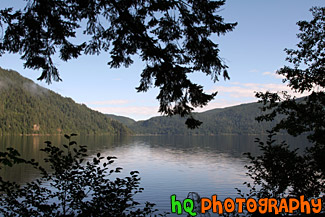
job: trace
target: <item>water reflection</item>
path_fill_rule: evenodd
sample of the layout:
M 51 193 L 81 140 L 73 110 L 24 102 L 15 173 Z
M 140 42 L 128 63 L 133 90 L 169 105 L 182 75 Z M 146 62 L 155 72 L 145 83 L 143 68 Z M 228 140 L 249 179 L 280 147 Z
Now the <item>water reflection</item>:
M 244 152 L 259 153 L 259 149 L 257 145 L 254 141 L 256 136 L 148 136 L 96 136 L 79 136 L 75 138 L 79 145 L 87 145 L 89 150 L 90 155 L 100 152 L 104 155 L 116 156 L 118 159 L 113 166 L 119 166 L 124 168 L 122 175 L 126 175 L 132 170 L 140 170 L 141 184 L 146 190 L 136 198 L 141 202 L 149 201 L 156 203 L 159 210 L 166 211 L 170 211 L 170 195 L 176 194 L 178 198 L 183 199 L 187 196 L 188 192 L 197 192 L 202 196 L 209 197 L 216 193 L 220 199 L 237 196 L 234 187 L 243 187 L 242 183 L 247 180 L 245 173 L 244 165 L 248 163 L 247 159 L 242 155 Z M 0 146 L 1 152 L 8 147 L 14 147 L 27 159 L 34 159 L 41 162 L 45 155 L 38 150 L 44 147 L 44 141 L 50 140 L 54 145 L 67 143 L 67 140 L 61 136 L 5 136 L 0 138 Z M 35 179 L 39 175 L 33 169 L 20 165 L 13 168 L 2 168 L 1 175 L 6 179 L 22 183 Z M 285 139 L 293 148 L 304 147 L 308 145 L 306 139 L 300 139 L 282 137 L 281 140 Z

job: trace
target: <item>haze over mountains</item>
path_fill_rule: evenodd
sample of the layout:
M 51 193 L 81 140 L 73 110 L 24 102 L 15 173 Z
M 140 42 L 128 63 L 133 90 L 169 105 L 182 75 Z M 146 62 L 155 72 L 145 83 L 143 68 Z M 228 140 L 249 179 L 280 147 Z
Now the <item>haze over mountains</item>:
M 111 114 L 104 115 L 85 106 L 74 102 L 71 98 L 65 98 L 54 92 L 38 85 L 14 71 L 0 68 L 0 135 L 9 134 L 50 134 L 75 133 L 95 134 L 96 133 L 119 134 L 180 134 L 184 135 L 193 134 L 213 135 L 222 134 L 258 134 L 265 133 L 267 129 L 271 129 L 274 123 L 267 122 L 259 123 L 255 121 L 255 117 L 261 114 L 257 103 L 252 103 L 220 109 L 215 109 L 200 113 L 196 113 L 193 115 L 203 123 L 200 128 L 193 130 L 188 130 L 185 124 L 185 119 L 178 116 L 168 117 L 154 117 L 144 121 L 136 121 L 130 118 Z
M 76 103 L 70 98 L 65 98 L 54 92 L 38 85 L 32 81 L 22 76 L 17 72 L 0 68 L 0 135 L 11 134 L 46 134 L 81 133 L 92 134 L 96 133 L 119 134 L 126 134 L 131 133 L 129 129 L 119 122 L 111 119 L 106 116 L 83 105 Z

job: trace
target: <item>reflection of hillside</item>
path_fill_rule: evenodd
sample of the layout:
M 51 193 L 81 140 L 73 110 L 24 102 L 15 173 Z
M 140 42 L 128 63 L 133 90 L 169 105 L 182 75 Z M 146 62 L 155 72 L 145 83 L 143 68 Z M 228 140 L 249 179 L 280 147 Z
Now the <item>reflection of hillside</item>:
M 48 140 L 53 141 L 53 144 L 60 144 L 61 140 L 61 136 L 2 136 L 0 139 L 0 151 L 5 151 L 9 147 L 17 149 L 23 159 L 35 159 L 42 166 L 49 169 L 43 160 L 47 156 L 39 150 L 45 147 L 44 142 Z M 16 165 L 12 168 L 8 167 L 5 167 L 0 170 L 0 175 L 6 179 L 20 183 L 33 180 L 36 177 L 40 175 L 35 169 L 30 166 L 22 165 Z
M 88 147 L 89 155 L 94 154 L 98 152 L 102 152 L 104 150 L 109 149 L 113 147 L 122 146 L 127 145 L 132 141 L 130 136 L 126 136 L 118 135 L 114 136 L 106 135 L 82 135 L 75 138 L 79 145 L 85 145 Z
M 151 146 L 156 147 L 167 147 L 173 150 L 181 150 L 187 153 L 191 153 L 195 154 L 205 152 L 222 153 L 226 153 L 234 157 L 242 157 L 242 153 L 247 151 L 254 152 L 258 151 L 254 142 L 254 137 L 250 136 L 231 136 L 221 135 L 219 136 L 161 136 L 143 137 L 139 137 L 139 139 Z
M 117 166 L 124 166 L 119 164 L 125 162 L 127 164 L 132 165 L 132 169 L 139 169 L 146 163 L 150 165 L 150 161 L 144 161 L 146 157 L 150 156 L 152 160 L 166 164 L 169 162 L 190 162 L 198 165 L 203 163 L 209 165 L 213 165 L 227 161 L 236 161 L 241 164 L 246 160 L 241 153 L 247 152 L 258 153 L 258 146 L 254 141 L 256 136 L 235 136 L 231 135 L 217 136 L 119 136 L 93 135 L 81 136 L 74 137 L 79 145 L 86 145 L 88 148 L 88 154 L 92 155 L 99 152 L 108 155 L 114 155 L 118 157 Z M 0 151 L 4 151 L 8 147 L 12 147 L 18 150 L 24 159 L 34 159 L 39 162 L 44 167 L 48 169 L 50 167 L 42 161 L 46 155 L 39 150 L 45 146 L 44 142 L 48 140 L 54 145 L 61 145 L 69 143 L 63 136 L 2 136 L 0 139 Z M 10 168 L 3 168 L 0 173 L 4 178 L 21 183 L 34 179 L 39 174 L 33 168 L 20 165 Z M 306 146 L 306 140 L 290 138 L 289 142 L 294 148 Z
M 17 149 L 23 159 L 35 159 L 42 166 L 48 170 L 50 166 L 43 161 L 47 154 L 39 150 L 45 147 L 45 141 L 51 141 L 52 145 L 61 146 L 64 144 L 68 144 L 68 140 L 60 135 L 54 136 L 0 136 L 0 151 L 5 151 L 9 147 Z M 127 139 L 120 136 L 105 136 L 79 136 L 75 137 L 75 141 L 76 141 L 81 145 L 87 145 L 89 150 L 88 155 L 94 154 L 104 149 L 110 149 L 114 145 L 126 144 Z M 15 165 L 13 168 L 5 167 L 0 170 L 0 175 L 6 179 L 20 183 L 23 183 L 34 179 L 40 175 L 34 168 L 24 165 Z
M 237 157 L 242 158 L 244 152 L 250 152 L 254 154 L 259 154 L 259 149 L 258 145 L 254 142 L 256 137 L 266 140 L 266 135 L 258 136 L 254 135 L 219 135 L 217 136 L 139 136 L 133 137 L 133 141 L 141 142 L 153 147 L 169 148 L 172 150 L 181 150 L 187 153 L 191 153 L 195 154 L 199 152 L 206 152 L 227 153 L 233 157 Z M 302 148 L 308 146 L 308 142 L 306 138 L 302 137 L 296 138 L 289 136 L 279 136 L 279 141 L 285 140 L 293 148 Z

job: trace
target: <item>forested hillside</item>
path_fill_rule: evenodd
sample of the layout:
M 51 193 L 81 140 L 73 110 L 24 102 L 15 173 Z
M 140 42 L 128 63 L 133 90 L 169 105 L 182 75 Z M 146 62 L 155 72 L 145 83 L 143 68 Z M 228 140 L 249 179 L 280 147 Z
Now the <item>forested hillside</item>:
M 110 118 L 105 115 L 87 108 L 86 106 L 75 103 L 71 98 L 65 98 L 54 92 L 38 85 L 32 81 L 23 77 L 17 72 L 0 68 L 0 135 L 9 134 L 49 134 L 72 133 L 83 133 L 92 134 L 96 133 L 119 134 L 125 134 L 130 133 L 129 129 L 117 121 Z
M 198 129 L 192 130 L 188 129 L 184 123 L 186 119 L 177 116 L 169 117 L 154 117 L 148 120 L 135 122 L 132 124 L 128 125 L 135 133 L 140 134 L 201 134 L 205 135 L 228 134 L 260 134 L 265 133 L 267 129 L 270 129 L 276 123 L 272 122 L 266 122 L 258 123 L 254 118 L 261 113 L 259 109 L 260 105 L 257 103 L 250 103 L 221 109 L 219 108 L 200 113 L 196 113 L 194 116 L 204 123 Z
M 116 115 L 105 115 L 76 103 L 70 98 L 65 98 L 51 91 L 36 84 L 32 81 L 23 77 L 17 72 L 10 70 L 5 70 L 0 68 L 0 135 L 9 134 L 46 134 L 81 133 L 92 134 L 96 133 L 119 134 L 128 134 L 132 131 L 138 134 L 202 134 L 206 135 L 217 134 L 256 134 L 265 133 L 267 129 L 271 129 L 274 123 L 266 122 L 258 123 L 254 118 L 260 114 L 259 104 L 252 103 L 220 109 L 215 109 L 200 113 L 196 113 L 194 116 L 204 123 L 197 129 L 193 130 L 189 130 L 185 124 L 185 119 L 178 116 L 168 117 L 154 117 L 148 120 L 137 122 L 130 118 Z
M 112 114 L 106 114 L 106 116 L 114 120 L 118 121 L 123 124 L 127 126 L 129 126 L 135 123 L 136 121 L 128 117 L 120 116 Z

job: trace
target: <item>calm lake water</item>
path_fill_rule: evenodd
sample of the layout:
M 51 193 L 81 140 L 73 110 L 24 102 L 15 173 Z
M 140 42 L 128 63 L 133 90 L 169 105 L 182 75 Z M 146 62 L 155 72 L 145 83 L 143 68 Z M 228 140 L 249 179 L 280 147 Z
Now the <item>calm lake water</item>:
M 165 211 L 170 212 L 170 196 L 175 193 L 178 200 L 184 200 L 189 192 L 197 192 L 200 196 L 209 197 L 214 194 L 218 194 L 218 199 L 222 200 L 228 197 L 236 198 L 237 194 L 235 187 L 245 189 L 242 183 L 249 180 L 245 175 L 246 170 L 243 166 L 249 162 L 242 153 L 249 152 L 256 154 L 260 153 L 257 144 L 253 142 L 257 136 L 239 136 L 230 135 L 218 136 L 130 136 L 126 137 L 108 136 L 78 136 L 74 139 L 81 145 L 87 145 L 90 155 L 100 152 L 104 156 L 115 156 L 118 158 L 113 165 L 124 168 L 122 175 L 126 176 L 131 170 L 139 170 L 141 179 L 141 186 L 145 191 L 136 197 L 139 202 L 143 203 L 146 201 L 156 203 L 156 208 L 162 212 Z M 63 144 L 68 142 L 63 136 L 5 136 L 0 138 L 0 150 L 2 151 L 9 147 L 15 147 L 25 158 L 40 161 L 46 156 L 38 150 L 44 146 L 44 141 L 50 140 L 54 144 Z M 20 166 L 13 168 L 2 168 L 1 175 L 7 179 L 22 183 L 35 179 L 39 175 L 31 168 Z M 281 139 L 285 139 L 292 148 L 301 148 L 306 147 L 308 143 L 306 139 L 287 137 L 281 137 Z M 265 136 L 258 136 L 266 139 Z

